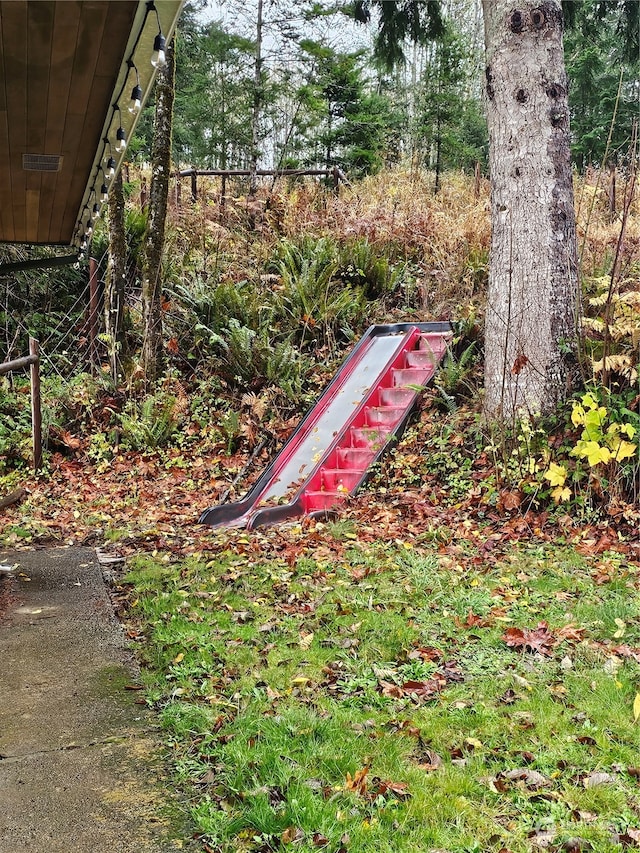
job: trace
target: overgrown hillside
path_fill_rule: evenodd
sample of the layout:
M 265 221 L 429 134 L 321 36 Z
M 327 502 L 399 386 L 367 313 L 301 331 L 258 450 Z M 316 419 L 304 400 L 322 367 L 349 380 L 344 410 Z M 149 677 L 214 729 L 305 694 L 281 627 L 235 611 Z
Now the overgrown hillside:
M 142 515 L 142 525 L 194 521 L 202 508 L 242 492 L 328 380 L 345 352 L 370 323 L 449 318 L 455 325 L 454 345 L 426 399 L 420 421 L 372 482 L 372 490 L 395 491 L 432 484 L 442 506 L 473 494 L 473 505 L 508 512 L 533 510 L 590 521 L 633 523 L 637 516 L 637 341 L 640 305 L 639 262 L 640 222 L 637 199 L 631 204 L 624 240 L 620 241 L 623 177 L 618 175 L 618 197 L 613 211 L 606 177 L 595 172 L 576 186 L 584 290 L 583 389 L 553 423 L 524 422 L 498 431 L 480 419 L 483 308 L 489 241 L 488 187 L 485 182 L 450 174 L 436 196 L 429 175 L 389 171 L 342 189 L 338 198 L 322 186 L 301 181 L 264 188 L 260 200 L 249 203 L 239 187 L 221 203 L 218 184 L 201 185 L 198 203 L 172 204 L 163 276 L 166 379 L 150 397 L 138 387 L 136 362 L 141 341 L 136 276 L 143 222 L 139 176 L 128 185 L 128 358 L 115 381 L 108 368 L 109 340 L 99 339 L 102 362 L 90 377 L 87 356 L 86 278 L 26 275 L 7 285 L 3 321 L 8 358 L 21 350 L 28 329 L 42 338 L 47 464 L 40 478 L 29 475 L 28 401 L 25 377 L 1 380 L 0 463 L 5 489 L 25 483 L 30 494 L 22 505 L 6 511 L 8 538 L 87 536 L 130 527 L 132 518 Z M 71 482 L 76 484 L 55 515 L 39 520 L 43 496 L 65 492 Z M 105 270 L 106 235 L 99 231 L 93 244 L 102 274 Z M 177 488 L 181 510 L 166 492 Z M 123 474 L 139 473 L 134 484 Z

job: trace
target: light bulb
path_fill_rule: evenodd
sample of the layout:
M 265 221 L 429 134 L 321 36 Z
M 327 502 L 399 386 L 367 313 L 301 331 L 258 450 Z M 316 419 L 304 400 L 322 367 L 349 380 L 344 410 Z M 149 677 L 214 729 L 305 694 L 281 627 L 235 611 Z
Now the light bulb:
M 162 67 L 166 62 L 166 53 L 165 55 L 166 42 L 165 38 L 160 31 L 154 41 L 154 46 L 151 58 L 151 64 L 155 67 Z
M 115 146 L 116 152 L 120 153 L 124 151 L 126 147 L 126 135 L 125 131 L 123 127 L 119 127 L 117 131 L 116 137 L 117 141 Z
M 103 204 L 107 201 L 108 197 L 108 188 L 105 182 L 101 185 L 100 194 L 100 200 Z
M 116 161 L 111 155 L 108 159 L 106 167 L 106 174 L 105 172 L 107 178 L 112 178 L 115 174 Z
M 97 219 L 100 213 L 100 206 L 98 203 L 94 203 L 92 210 L 92 218 L 93 220 Z
M 143 95 L 141 87 L 137 83 L 131 93 L 131 99 L 130 104 L 128 108 L 129 112 L 135 114 L 140 110 L 142 97 Z

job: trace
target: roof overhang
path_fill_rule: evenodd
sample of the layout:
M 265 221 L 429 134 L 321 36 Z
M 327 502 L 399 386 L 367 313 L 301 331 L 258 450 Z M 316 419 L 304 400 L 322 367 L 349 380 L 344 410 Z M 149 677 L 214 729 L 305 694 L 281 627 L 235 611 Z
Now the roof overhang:
M 112 156 L 117 171 L 126 156 L 126 150 L 117 150 L 117 134 L 121 127 L 127 141 L 131 138 L 141 111 L 128 111 L 133 87 L 140 85 L 142 105 L 150 92 L 157 68 L 150 64 L 156 37 L 161 31 L 168 42 L 174 30 L 183 0 L 114 0 L 0 0 L 0 209 L 0 242 L 80 246 L 95 208 L 100 208 L 102 185 L 109 185 L 107 162 Z

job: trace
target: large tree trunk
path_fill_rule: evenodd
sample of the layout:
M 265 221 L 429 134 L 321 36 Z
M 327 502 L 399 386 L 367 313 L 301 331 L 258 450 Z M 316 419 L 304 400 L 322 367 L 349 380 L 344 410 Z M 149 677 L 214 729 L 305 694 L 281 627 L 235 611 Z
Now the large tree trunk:
M 108 212 L 109 248 L 109 258 L 104 300 L 105 320 L 105 328 L 109 351 L 111 371 L 115 384 L 122 373 L 122 366 L 127 357 L 124 327 L 125 283 L 126 273 L 126 265 L 125 204 L 123 189 L 122 172 L 118 171 L 111 187 Z
M 142 280 L 143 339 L 142 354 L 142 367 L 146 384 L 151 385 L 159 376 L 163 368 L 161 263 L 164 240 L 171 161 L 171 139 L 174 93 L 174 44 L 172 40 L 166 51 L 166 63 L 159 71 L 155 88 L 156 102 L 154 132 L 152 151 L 152 173 L 149 195 L 148 220 L 145 235 Z
M 559 0 L 519 0 L 483 0 L 486 53 L 486 96 L 490 143 L 490 164 L 492 191 L 492 234 L 485 341 L 485 411 L 488 416 L 504 419 L 550 412 L 571 388 L 576 362 L 577 259 L 575 218 L 570 158 L 569 113 L 562 41 L 563 19 Z

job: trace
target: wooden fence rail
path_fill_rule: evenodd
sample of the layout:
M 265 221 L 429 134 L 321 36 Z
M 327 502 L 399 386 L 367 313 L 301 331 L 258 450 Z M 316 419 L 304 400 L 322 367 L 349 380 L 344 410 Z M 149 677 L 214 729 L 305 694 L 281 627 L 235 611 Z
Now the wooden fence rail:
M 0 376 L 15 371 L 30 367 L 31 401 L 32 430 L 33 464 L 34 470 L 38 472 L 42 463 L 42 417 L 40 383 L 39 362 L 39 344 L 37 340 L 29 337 L 29 355 L 0 364 Z
M 267 169 L 259 169 L 254 172 L 248 169 L 187 169 L 177 172 L 177 179 L 190 177 L 191 181 L 191 194 L 193 202 L 197 201 L 198 192 L 197 181 L 198 176 L 214 176 L 222 178 L 222 197 L 224 198 L 226 191 L 226 178 L 231 177 L 246 177 L 254 174 L 260 177 L 280 177 L 317 176 L 332 177 L 334 192 L 338 192 L 340 183 L 351 186 L 350 182 L 345 174 L 338 166 L 328 169 L 318 169 L 308 168 L 271 170 Z

